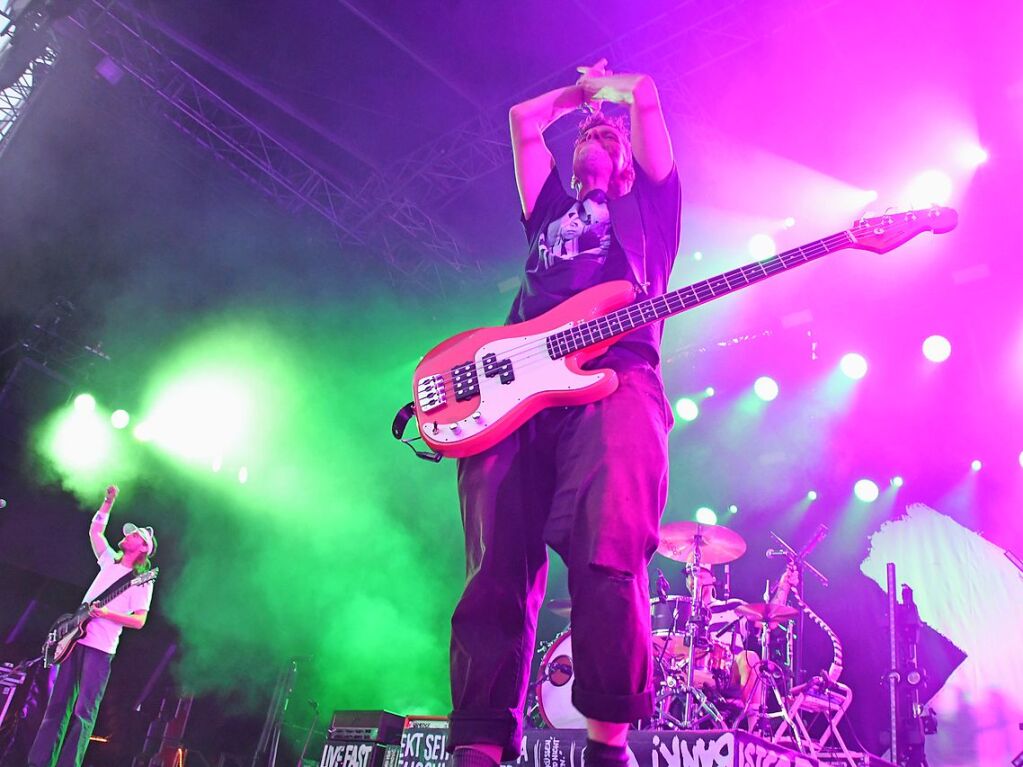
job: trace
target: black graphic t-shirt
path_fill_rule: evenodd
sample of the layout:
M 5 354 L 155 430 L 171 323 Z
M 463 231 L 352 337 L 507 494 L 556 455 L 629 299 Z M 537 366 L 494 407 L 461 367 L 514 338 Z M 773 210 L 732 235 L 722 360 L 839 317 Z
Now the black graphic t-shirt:
M 523 222 L 529 246 L 529 254 L 521 286 L 508 317 L 508 322 L 519 322 L 536 317 L 584 289 L 609 280 L 626 279 L 638 286 L 637 299 L 665 293 L 680 241 L 681 190 L 677 169 L 673 169 L 664 181 L 655 184 L 637 164 L 635 183 L 629 193 L 617 199 L 610 199 L 599 189 L 580 201 L 566 193 L 556 168 L 552 169 L 539 195 L 531 217 Z M 653 366 L 659 365 L 659 348 L 663 324 L 659 322 L 630 332 L 612 348 L 627 349 L 639 354 Z

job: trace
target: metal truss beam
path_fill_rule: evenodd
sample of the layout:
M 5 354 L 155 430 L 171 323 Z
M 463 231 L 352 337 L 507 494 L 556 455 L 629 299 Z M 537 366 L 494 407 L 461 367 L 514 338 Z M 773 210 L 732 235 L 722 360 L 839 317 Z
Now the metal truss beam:
M 770 23 L 766 16 L 785 20 L 813 15 L 841 0 L 788 0 L 763 6 L 752 0 L 719 3 L 685 0 L 674 8 L 651 19 L 583 58 L 587 61 L 606 56 L 614 68 L 642 69 L 655 75 L 667 111 L 701 115 L 701 106 L 689 94 L 686 82 L 690 75 L 737 53 L 774 34 L 785 23 Z M 376 200 L 380 210 L 394 204 L 392 194 L 415 200 L 429 200 L 440 207 L 462 188 L 511 162 L 506 112 L 515 101 L 565 84 L 563 71 L 533 85 L 528 91 L 510 99 L 498 112 L 481 114 L 388 168 L 367 182 L 367 196 Z M 663 29 L 673 30 L 668 34 L 660 34 Z
M 93 47 L 157 96 L 162 114 L 178 128 L 285 209 L 296 211 L 307 207 L 331 223 L 341 245 L 380 250 L 394 276 L 422 271 L 423 262 L 442 263 L 458 272 L 476 267 L 457 240 L 441 225 L 410 200 L 395 195 L 389 198 L 390 207 L 375 207 L 360 187 L 344 184 L 327 177 L 176 63 L 165 51 L 174 45 L 126 2 L 85 0 L 73 19 L 84 29 Z
M 0 89 L 0 158 L 2 158 L 13 138 L 16 127 L 23 119 L 29 105 L 30 98 L 39 88 L 56 62 L 56 51 L 49 30 L 41 27 L 37 33 L 46 37 L 41 53 L 33 57 L 16 81 L 6 87 Z M 14 50 L 12 46 L 14 38 L 19 29 L 13 22 L 12 11 L 5 7 L 0 7 L 0 62 L 6 63 Z M 24 23 L 20 28 L 34 31 L 34 24 Z

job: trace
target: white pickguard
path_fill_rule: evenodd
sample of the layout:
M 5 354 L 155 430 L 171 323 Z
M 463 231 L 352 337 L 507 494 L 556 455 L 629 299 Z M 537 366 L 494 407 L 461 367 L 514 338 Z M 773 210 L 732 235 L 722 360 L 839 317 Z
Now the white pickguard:
M 434 422 L 426 414 L 421 425 L 433 442 L 449 444 L 463 441 L 481 432 L 499 420 L 526 398 L 544 392 L 571 391 L 585 388 L 605 378 L 605 373 L 598 372 L 581 375 L 569 369 L 565 358 L 551 359 L 546 350 L 546 339 L 549 335 L 572 328 L 576 323 L 571 321 L 562 326 L 536 335 L 502 338 L 485 345 L 476 352 L 475 361 L 480 372 L 479 379 L 480 400 L 477 411 L 469 417 L 453 422 Z M 489 377 L 483 376 L 483 357 L 490 353 L 494 353 L 499 361 L 510 357 L 513 367 L 514 381 L 502 385 L 499 376 Z

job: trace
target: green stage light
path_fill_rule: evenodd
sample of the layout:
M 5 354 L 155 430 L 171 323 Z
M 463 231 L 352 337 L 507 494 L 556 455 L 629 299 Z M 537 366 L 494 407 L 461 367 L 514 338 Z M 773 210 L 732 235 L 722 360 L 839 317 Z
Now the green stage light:
M 684 397 L 676 401 L 675 410 L 677 414 L 683 421 L 690 422 L 696 419 L 699 414 L 699 406 L 692 398 Z
M 112 426 L 117 429 L 122 429 L 126 428 L 130 421 L 130 417 L 127 411 L 119 409 L 113 412 L 110 418 Z
M 714 387 L 710 386 L 708 386 L 704 391 L 705 396 L 708 397 L 712 397 L 715 395 L 715 391 Z
M 695 520 L 701 524 L 708 525 L 716 525 L 718 519 L 716 513 L 711 509 L 707 507 L 699 507 L 695 513 Z
M 807 494 L 807 500 L 812 502 L 818 499 L 818 493 L 814 490 L 810 490 Z
M 82 412 L 94 412 L 96 408 L 96 401 L 92 394 L 84 393 L 76 396 L 73 403 L 75 410 Z
M 95 412 L 81 409 L 76 407 L 69 412 L 59 415 L 49 441 L 49 453 L 59 467 L 70 472 L 79 472 L 97 469 L 107 461 L 111 451 L 111 432 L 105 423 Z
M 854 494 L 859 500 L 867 503 L 874 502 L 879 496 L 879 489 L 876 483 L 869 479 L 861 479 L 854 484 Z
M 754 392 L 760 399 L 766 402 L 772 401 L 779 395 L 779 387 L 777 383 L 773 378 L 767 376 L 763 376 L 755 380 L 754 387 Z
M 733 514 L 737 513 L 738 511 L 738 506 L 734 504 L 733 504 L 728 507 L 728 511 Z
M 902 487 L 904 484 L 904 480 L 901 476 L 895 475 L 891 480 L 891 485 L 895 487 Z

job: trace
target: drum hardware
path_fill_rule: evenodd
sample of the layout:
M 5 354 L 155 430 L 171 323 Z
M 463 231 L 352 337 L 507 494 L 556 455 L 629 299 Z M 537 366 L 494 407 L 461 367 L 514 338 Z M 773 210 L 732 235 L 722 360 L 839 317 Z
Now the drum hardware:
M 680 521 L 663 525 L 660 532 L 660 542 L 657 551 L 666 557 L 686 564 L 685 574 L 693 579 L 693 594 L 682 634 L 686 652 L 684 684 L 679 685 L 674 670 L 665 667 L 664 659 L 670 647 L 676 626 L 670 625 L 658 658 L 664 681 L 657 697 L 658 710 L 655 716 L 655 724 L 690 729 L 709 718 L 723 727 L 727 726 L 720 712 L 695 681 L 698 648 L 703 652 L 702 658 L 712 674 L 713 647 L 709 634 L 709 608 L 703 603 L 704 589 L 700 575 L 705 565 L 722 564 L 735 560 L 746 551 L 746 543 L 738 533 L 727 528 L 687 521 Z M 671 703 L 680 699 L 683 703 L 681 720 L 670 712 Z

